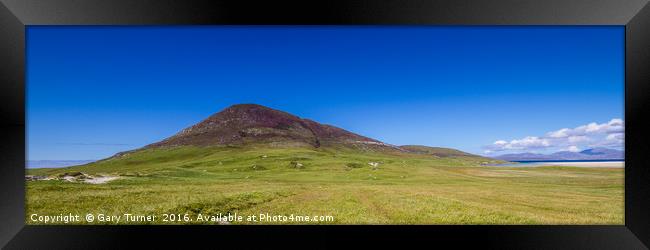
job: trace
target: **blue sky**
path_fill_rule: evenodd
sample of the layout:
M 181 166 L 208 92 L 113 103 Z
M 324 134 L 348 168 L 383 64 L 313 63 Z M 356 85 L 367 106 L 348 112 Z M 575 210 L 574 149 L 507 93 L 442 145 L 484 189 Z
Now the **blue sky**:
M 276 26 L 270 27 L 243 27 L 213 26 L 191 27 L 77 27 L 33 26 L 27 28 L 27 143 L 29 160 L 75 160 L 98 159 L 161 140 L 232 104 L 256 103 L 336 126 L 392 144 L 416 144 L 456 148 L 473 153 L 490 154 L 524 151 L 546 152 L 600 145 L 615 147 L 623 135 L 619 128 L 624 119 L 624 31 L 622 26 L 508 27 L 416 27 L 394 26 L 339 27 L 335 26 L 307 27 Z M 587 140 L 573 145 L 568 141 L 570 136 L 588 136 Z M 565 128 L 567 133 L 553 133 Z

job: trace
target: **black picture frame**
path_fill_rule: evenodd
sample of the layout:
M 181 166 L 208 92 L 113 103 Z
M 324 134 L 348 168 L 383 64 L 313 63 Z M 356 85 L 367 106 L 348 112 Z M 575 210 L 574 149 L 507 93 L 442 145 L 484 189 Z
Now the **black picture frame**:
M 650 243 L 650 143 L 648 136 L 650 109 L 650 8 L 647 0 L 622 1 L 618 0 L 443 0 L 436 1 L 408 0 L 305 1 L 293 2 L 278 1 L 122 0 L 103 1 L 95 0 L 77 1 L 73 0 L 0 0 L 0 123 L 0 245 L 8 249 L 55 248 L 110 248 L 143 247 L 151 248 L 152 244 L 169 247 L 200 243 L 212 248 L 218 248 L 228 242 L 247 248 L 255 244 L 268 244 L 277 243 L 285 246 L 312 248 L 331 247 L 361 240 L 371 245 L 396 246 L 419 243 L 436 245 L 443 242 L 455 247 L 471 245 L 490 248 L 613 249 L 647 249 Z M 29 25 L 249 25 L 335 25 L 344 24 L 369 25 L 625 25 L 625 101 L 626 137 L 625 148 L 625 225 L 561 226 L 555 225 L 533 226 L 259 226 L 33 226 L 25 225 L 25 42 L 25 27 Z

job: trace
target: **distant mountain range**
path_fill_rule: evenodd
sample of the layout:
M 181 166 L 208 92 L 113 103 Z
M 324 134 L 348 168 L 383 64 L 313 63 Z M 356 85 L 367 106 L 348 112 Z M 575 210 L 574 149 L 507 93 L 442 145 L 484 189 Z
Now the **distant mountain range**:
M 557 152 L 550 154 L 523 153 L 513 154 L 505 154 L 493 158 L 507 161 L 535 161 L 558 160 L 624 160 L 624 151 L 612 149 L 604 148 L 593 148 L 578 152 L 564 151 Z

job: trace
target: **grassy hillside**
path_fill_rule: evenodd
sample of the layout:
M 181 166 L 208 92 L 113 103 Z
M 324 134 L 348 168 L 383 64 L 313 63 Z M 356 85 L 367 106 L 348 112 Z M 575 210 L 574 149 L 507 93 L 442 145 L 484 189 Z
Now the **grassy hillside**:
M 363 152 L 341 148 L 336 149 L 245 147 L 186 147 L 173 148 L 152 148 L 81 166 L 58 169 L 29 169 L 28 175 L 54 175 L 79 171 L 95 175 L 121 176 L 120 179 L 104 184 L 73 183 L 57 180 L 27 181 L 27 224 L 40 224 L 29 219 L 31 214 L 47 215 L 101 213 L 117 216 L 126 213 L 147 215 L 176 214 L 188 214 L 192 220 L 179 223 L 206 224 L 195 220 L 198 214 L 237 213 L 241 215 L 256 215 L 262 213 L 281 215 L 333 216 L 333 220 L 319 223 L 340 224 L 623 224 L 623 169 L 555 167 L 525 168 L 501 168 L 480 166 L 487 159 L 470 155 L 451 155 Z M 261 222 L 266 224 L 283 223 L 312 224 L 310 222 Z M 157 220 L 154 224 L 179 224 Z M 258 223 L 244 221 L 233 224 Z
M 499 160 L 493 159 L 471 154 L 459 150 L 448 148 L 437 147 L 433 147 L 418 145 L 403 145 L 405 146 L 400 146 L 400 148 L 416 154 L 422 154 L 434 156 L 439 157 L 466 157 L 478 159 L 482 159 L 487 162 L 494 162 Z

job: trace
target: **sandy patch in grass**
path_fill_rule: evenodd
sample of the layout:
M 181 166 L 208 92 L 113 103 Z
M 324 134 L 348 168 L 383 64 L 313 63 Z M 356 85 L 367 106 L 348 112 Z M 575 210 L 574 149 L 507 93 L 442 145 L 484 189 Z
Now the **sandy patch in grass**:
M 84 181 L 85 183 L 96 184 L 104 184 L 111 181 L 118 179 L 119 179 L 119 177 L 113 176 L 101 176 L 99 177 L 95 177 L 91 179 L 85 179 Z

